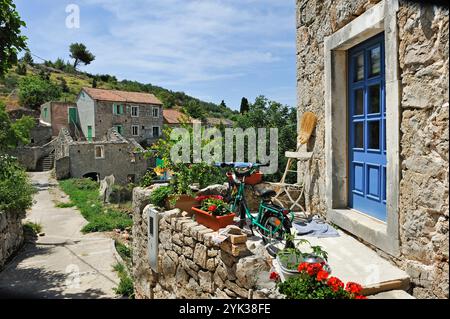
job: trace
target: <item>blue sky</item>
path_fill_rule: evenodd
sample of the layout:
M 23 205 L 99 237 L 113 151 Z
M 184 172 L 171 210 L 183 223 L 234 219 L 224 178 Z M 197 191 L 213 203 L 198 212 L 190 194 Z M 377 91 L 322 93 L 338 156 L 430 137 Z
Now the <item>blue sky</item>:
M 95 74 L 99 73 L 116 75 L 120 79 L 128 79 L 161 86 L 177 91 L 181 91 L 204 100 L 219 103 L 223 99 L 229 107 L 238 108 L 243 95 L 251 101 L 260 94 L 284 104 L 296 106 L 295 55 L 295 0 L 70 0 L 41 0 L 37 1 L 15 0 L 19 12 L 27 24 L 24 34 L 28 36 L 30 51 L 43 58 L 54 60 L 59 57 L 69 60 L 68 46 L 74 42 L 83 42 L 97 58 L 91 65 L 80 67 L 85 71 Z M 66 28 L 66 6 L 74 3 L 80 7 L 80 28 Z

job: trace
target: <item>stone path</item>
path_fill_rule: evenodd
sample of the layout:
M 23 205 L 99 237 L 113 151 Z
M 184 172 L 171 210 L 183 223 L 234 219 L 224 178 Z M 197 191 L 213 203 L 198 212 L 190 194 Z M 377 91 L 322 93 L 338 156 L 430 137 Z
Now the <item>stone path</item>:
M 0 297 L 29 298 L 116 298 L 113 288 L 117 287 L 118 279 L 112 267 L 117 261 L 113 240 L 100 233 L 83 235 L 79 230 L 88 223 L 75 208 L 55 208 L 55 201 L 68 201 L 67 196 L 58 189 L 56 181 L 50 177 L 50 172 L 29 173 L 33 183 L 39 190 L 34 199 L 35 203 L 27 215 L 27 220 L 40 223 L 46 235 L 39 238 L 36 243 L 26 243 L 22 249 L 0 274 Z

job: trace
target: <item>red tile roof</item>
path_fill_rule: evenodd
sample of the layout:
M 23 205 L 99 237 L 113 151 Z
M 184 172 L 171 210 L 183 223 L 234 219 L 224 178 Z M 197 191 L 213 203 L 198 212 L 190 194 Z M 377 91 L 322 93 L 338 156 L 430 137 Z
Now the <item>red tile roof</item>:
M 111 90 L 92 88 L 84 87 L 83 89 L 92 99 L 96 100 L 114 102 L 122 102 L 150 104 L 162 105 L 162 102 L 158 99 L 152 94 L 148 93 L 131 92 L 125 91 Z
M 190 122 L 192 122 L 192 119 L 188 116 L 176 109 L 164 109 L 163 112 L 164 122 L 167 124 L 181 124 L 183 117 L 187 117 Z

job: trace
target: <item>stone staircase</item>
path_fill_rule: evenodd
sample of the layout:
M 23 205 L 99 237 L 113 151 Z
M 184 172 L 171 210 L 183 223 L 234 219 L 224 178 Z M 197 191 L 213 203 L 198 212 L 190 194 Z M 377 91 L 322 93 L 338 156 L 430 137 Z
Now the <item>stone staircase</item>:
M 45 171 L 49 171 L 53 169 L 54 161 L 54 154 L 52 153 L 42 159 L 42 170 Z

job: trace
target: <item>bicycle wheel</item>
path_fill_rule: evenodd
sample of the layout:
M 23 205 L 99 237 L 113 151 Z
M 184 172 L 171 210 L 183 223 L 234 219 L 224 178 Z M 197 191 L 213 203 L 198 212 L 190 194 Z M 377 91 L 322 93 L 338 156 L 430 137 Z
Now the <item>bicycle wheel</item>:
M 262 226 L 268 230 L 260 229 L 260 232 L 263 238 L 264 243 L 270 243 L 276 241 L 280 241 L 284 240 L 284 237 L 287 232 L 290 232 L 290 225 L 287 225 L 286 218 L 282 219 L 279 215 L 271 213 L 265 213 L 261 221 Z

